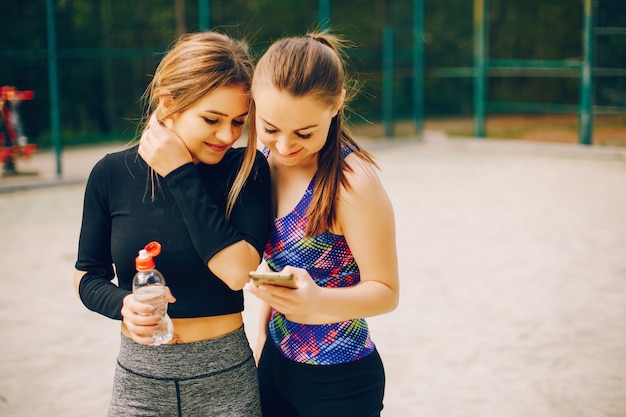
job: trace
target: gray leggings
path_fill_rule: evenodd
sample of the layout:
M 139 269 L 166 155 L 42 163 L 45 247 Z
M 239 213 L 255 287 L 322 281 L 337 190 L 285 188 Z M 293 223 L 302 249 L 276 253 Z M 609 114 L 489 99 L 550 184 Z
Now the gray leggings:
M 236 331 L 214 339 L 186 344 L 153 346 L 140 345 L 122 335 L 120 350 L 114 380 L 112 399 L 108 417 L 149 416 L 181 417 L 186 416 L 204 416 L 261 417 L 259 398 L 257 373 L 251 350 L 243 328 Z

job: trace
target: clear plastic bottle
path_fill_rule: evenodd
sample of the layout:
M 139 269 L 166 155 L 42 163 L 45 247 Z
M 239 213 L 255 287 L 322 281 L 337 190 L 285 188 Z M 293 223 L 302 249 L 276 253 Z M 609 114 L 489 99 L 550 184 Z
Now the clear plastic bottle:
M 168 303 L 165 298 L 166 294 L 165 284 L 165 280 L 163 276 L 159 271 L 155 269 L 154 257 L 160 254 L 161 250 L 161 245 L 157 242 L 150 242 L 144 249 L 140 250 L 138 255 L 135 260 L 137 272 L 133 279 L 133 293 L 136 300 L 145 303 L 152 305 L 162 317 L 160 321 L 160 327 L 153 333 L 154 340 L 153 345 L 156 346 L 167 343 L 173 337 L 173 324 L 167 312 Z

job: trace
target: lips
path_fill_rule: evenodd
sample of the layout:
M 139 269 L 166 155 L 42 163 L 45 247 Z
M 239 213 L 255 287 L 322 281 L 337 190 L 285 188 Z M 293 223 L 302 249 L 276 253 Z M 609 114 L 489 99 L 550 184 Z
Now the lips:
M 299 151 L 292 152 L 288 154 L 280 154 L 281 157 L 287 158 L 291 158 L 296 156 L 303 150 L 301 149 L 297 150 Z
M 221 152 L 225 151 L 228 147 L 229 146 L 223 145 L 216 145 L 207 143 L 206 145 L 212 150 L 216 152 Z

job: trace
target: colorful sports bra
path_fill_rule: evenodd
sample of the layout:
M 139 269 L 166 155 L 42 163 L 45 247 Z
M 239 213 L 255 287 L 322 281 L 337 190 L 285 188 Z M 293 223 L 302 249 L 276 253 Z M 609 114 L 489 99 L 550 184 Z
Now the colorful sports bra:
M 292 212 L 283 217 L 274 219 L 264 256 L 271 269 L 279 271 L 288 265 L 306 269 L 317 285 L 324 287 L 345 287 L 356 285 L 360 280 L 359 268 L 344 237 L 327 232 L 315 237 L 305 237 L 305 231 L 308 220 L 306 213 L 311 202 L 316 179 L 314 175 L 301 199 Z M 363 317 L 337 323 L 317 325 L 300 324 L 287 320 L 283 314 L 272 310 L 269 326 L 269 334 L 274 343 L 284 356 L 296 362 L 319 365 L 329 365 L 350 362 L 363 358 L 375 350 L 375 346 L 371 339 L 367 323 Z M 343 158 L 352 151 L 344 147 L 342 154 Z M 269 151 L 265 150 L 266 157 Z

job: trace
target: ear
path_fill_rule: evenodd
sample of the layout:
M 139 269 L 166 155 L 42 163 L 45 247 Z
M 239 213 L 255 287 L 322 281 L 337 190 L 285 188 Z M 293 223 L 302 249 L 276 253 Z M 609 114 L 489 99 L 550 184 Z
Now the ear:
M 161 108 L 166 109 L 172 104 L 173 100 L 171 96 L 167 95 L 163 96 L 162 95 L 159 99 L 159 107 L 163 107 Z
M 333 117 L 335 117 L 343 106 L 345 100 L 346 94 L 346 90 L 344 89 L 343 88 L 339 99 L 334 109 L 333 110 Z
M 164 95 L 159 98 L 159 103 L 157 108 L 155 112 L 160 123 L 161 123 L 171 129 L 174 127 L 172 123 L 176 113 L 170 114 L 169 109 L 173 102 L 172 97 L 168 95 Z
M 173 104 L 173 100 L 171 96 L 167 95 L 162 95 L 164 96 L 159 97 L 159 103 L 157 108 L 156 111 L 157 116 L 160 121 L 163 121 L 164 115 L 169 113 L 168 111 L 169 107 Z

